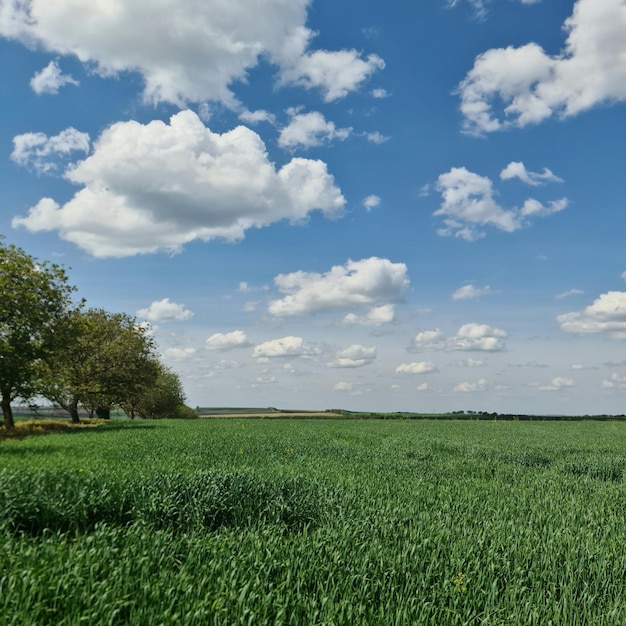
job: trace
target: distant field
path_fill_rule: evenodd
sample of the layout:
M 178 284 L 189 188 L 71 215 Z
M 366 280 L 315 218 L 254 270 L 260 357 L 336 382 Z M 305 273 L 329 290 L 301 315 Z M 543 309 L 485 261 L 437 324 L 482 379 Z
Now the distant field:
M 207 418 L 214 417 L 262 417 L 285 418 L 289 417 L 312 418 L 341 417 L 341 414 L 333 411 L 316 411 L 279 409 L 271 407 L 263 408 L 243 408 L 239 407 L 235 408 L 223 407 L 199 407 L 195 410 L 199 416 Z
M 253 408 L 255 407 L 197 407 L 196 412 L 200 415 L 219 415 L 242 414 L 254 414 L 259 415 L 273 413 L 279 413 L 279 410 L 271 407 Z
M 556 422 L 393 420 L 273 420 L 235 419 L 222 420 L 113 422 L 97 428 L 0 443 L 0 623 L 15 625 L 50 624 L 159 624 L 422 625 L 543 626 L 547 624 L 613 626 L 626 623 L 624 576 L 626 567 L 626 424 L 622 422 Z

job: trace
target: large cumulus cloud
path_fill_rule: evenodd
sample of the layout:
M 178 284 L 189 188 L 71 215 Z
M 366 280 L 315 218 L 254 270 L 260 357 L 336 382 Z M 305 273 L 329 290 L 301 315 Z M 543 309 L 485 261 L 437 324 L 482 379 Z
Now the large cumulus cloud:
M 368 307 L 376 309 L 382 305 L 400 301 L 409 283 L 407 267 L 404 263 L 394 263 L 387 259 L 371 257 L 358 261 L 348 260 L 345 265 L 332 267 L 327 273 L 323 274 L 299 271 L 287 274 L 278 275 L 274 280 L 277 287 L 285 296 L 281 299 L 270 301 L 269 312 L 275 316 L 285 316 L 309 314 L 335 310 Z
M 626 53 L 626 0 L 578 0 L 574 5 L 573 13 L 566 21 L 564 27 L 568 34 L 564 49 L 558 55 L 550 55 L 537 43 L 531 42 L 522 46 L 490 49 L 477 57 L 471 70 L 459 85 L 466 131 L 480 134 L 514 126 L 520 127 L 538 123 L 554 115 L 562 117 L 572 116 L 603 103 L 626 100 L 626 65 L 623 60 Z
M 310 49 L 315 33 L 306 27 L 307 10 L 312 0 L 160 0 L 105 1 L 83 0 L 6 0 L 0 4 L 0 35 L 31 45 L 36 44 L 56 54 L 75 56 L 101 75 L 115 75 L 125 71 L 138 72 L 144 79 L 144 100 L 154 103 L 164 101 L 180 105 L 190 102 L 220 101 L 230 106 L 237 104 L 230 86 L 236 81 L 245 80 L 248 72 L 264 58 L 279 68 L 279 82 L 296 84 L 321 90 L 325 101 L 335 100 L 358 88 L 371 74 L 385 66 L 383 60 L 373 53 L 365 57 L 354 49 L 332 51 Z
M 584 334 L 607 333 L 614 338 L 622 339 L 626 338 L 626 292 L 610 291 L 599 296 L 593 303 L 582 310 L 566 313 L 558 316 L 557 320 L 562 330 L 569 333 Z
M 13 227 L 22 226 L 31 231 L 58 231 L 61 237 L 74 243 L 95 257 L 120 257 L 163 250 L 175 251 L 189 241 L 222 238 L 232 241 L 242 239 L 249 228 L 262 227 L 282 219 L 300 221 L 315 209 L 330 217 L 341 210 L 345 201 L 323 161 L 295 158 L 278 170 L 269 160 L 263 140 L 254 132 L 243 125 L 222 134 L 214 133 L 192 112 L 188 110 L 174 115 L 169 124 L 156 120 L 145 125 L 133 121 L 116 123 L 102 133 L 91 156 L 69 168 L 65 177 L 82 188 L 64 206 L 49 198 L 42 198 L 25 216 L 13 219 Z

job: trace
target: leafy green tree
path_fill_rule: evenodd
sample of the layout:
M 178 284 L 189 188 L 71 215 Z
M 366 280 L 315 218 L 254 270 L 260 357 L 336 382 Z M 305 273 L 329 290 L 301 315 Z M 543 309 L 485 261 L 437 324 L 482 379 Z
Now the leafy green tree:
M 85 364 L 89 359 L 91 351 L 90 337 L 87 331 L 86 316 L 83 312 L 77 310 L 71 312 L 59 323 L 57 332 L 58 344 L 63 344 L 46 361 L 43 365 L 43 384 L 42 395 L 57 404 L 69 413 L 72 423 L 80 423 L 78 406 L 81 400 L 88 392 L 92 381 L 86 378 L 85 369 Z
M 131 419 L 136 415 L 146 419 L 155 419 L 171 417 L 177 417 L 177 413 L 185 401 L 185 394 L 178 374 L 157 361 L 158 374 L 154 382 L 143 387 L 138 394 L 121 405 Z
M 92 385 L 81 401 L 87 406 L 95 407 L 96 416 L 109 419 L 110 409 L 114 404 L 121 405 L 130 397 L 137 395 L 145 387 L 155 382 L 158 373 L 155 363 L 155 344 L 146 327 L 139 325 L 134 317 L 121 313 L 109 313 L 101 309 L 87 311 L 89 331 L 92 338 L 92 350 L 86 369 Z
M 42 365 L 58 348 L 57 328 L 60 322 L 74 305 L 71 296 L 75 288 L 69 285 L 65 271 L 61 266 L 47 262 L 40 262 L 15 245 L 6 245 L 0 240 L 0 400 L 5 428 L 14 429 L 14 423 L 11 402 L 18 397 L 28 399 L 40 393 L 42 385 Z
M 178 419 L 198 419 L 198 413 L 194 409 L 189 406 L 185 404 L 180 404 L 177 408 L 173 416 L 171 417 Z
M 121 406 L 156 381 L 158 373 L 158 363 L 154 354 L 154 342 L 144 327 L 138 325 L 134 317 L 121 313 L 110 313 L 102 309 L 90 309 L 85 311 L 75 311 L 65 319 L 62 328 L 64 350 L 58 350 L 48 363 L 44 395 L 68 411 L 73 422 L 78 422 L 78 405 L 84 405 L 91 415 L 108 418 L 112 406 L 116 404 Z

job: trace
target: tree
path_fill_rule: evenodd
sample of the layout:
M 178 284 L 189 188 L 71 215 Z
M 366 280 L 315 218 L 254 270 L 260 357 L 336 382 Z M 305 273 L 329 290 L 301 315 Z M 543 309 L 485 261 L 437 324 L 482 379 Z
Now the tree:
M 131 419 L 136 415 L 146 419 L 155 419 L 171 417 L 177 417 L 180 407 L 185 403 L 185 395 L 179 375 L 157 361 L 158 373 L 155 381 L 151 384 L 144 386 L 137 395 L 120 405 Z
M 78 422 L 78 404 L 85 406 L 91 415 L 108 418 L 112 404 L 123 405 L 157 380 L 158 363 L 154 354 L 154 343 L 146 328 L 139 326 L 134 317 L 121 313 L 110 313 L 102 309 L 90 309 L 85 311 L 75 311 L 66 317 L 62 325 L 63 349 L 57 351 L 47 364 L 46 386 L 43 394 L 49 399 L 57 403 L 69 412 L 73 422 Z
M 86 316 L 79 310 L 68 313 L 58 326 L 58 349 L 46 361 L 43 366 L 43 384 L 42 395 L 57 404 L 69 413 L 72 423 L 80 423 L 78 408 L 79 403 L 88 391 L 91 382 L 85 375 L 85 364 L 89 358 L 91 350 L 90 339 L 87 331 Z
M 84 405 L 93 407 L 97 416 L 108 420 L 112 404 L 122 405 L 129 397 L 137 395 L 144 387 L 153 383 L 156 379 L 158 373 L 155 365 L 154 342 L 146 327 L 139 325 L 135 318 L 123 313 L 109 313 L 101 309 L 87 311 L 89 332 L 92 339 L 92 351 L 87 364 L 87 374 L 93 383 L 82 399 Z
M 5 428 L 14 429 L 14 423 L 11 402 L 18 397 L 28 399 L 41 392 L 41 366 L 54 352 L 57 347 L 57 326 L 73 305 L 71 295 L 75 288 L 68 284 L 66 273 L 60 265 L 40 262 L 15 245 L 5 245 L 0 240 L 0 389 L 2 410 Z

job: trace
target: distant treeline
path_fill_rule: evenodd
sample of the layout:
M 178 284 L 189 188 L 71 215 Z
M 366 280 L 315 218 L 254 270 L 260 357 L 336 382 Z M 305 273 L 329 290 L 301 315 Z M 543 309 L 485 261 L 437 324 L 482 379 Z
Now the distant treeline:
M 569 415 L 550 415 L 493 413 L 477 411 L 458 411 L 447 413 L 423 413 L 401 412 L 388 413 L 372 412 L 356 412 L 335 409 L 331 411 L 344 416 L 365 419 L 418 419 L 453 420 L 530 421 L 577 421 L 592 420 L 603 421 L 626 420 L 626 415 L 579 415 L 575 416 Z

